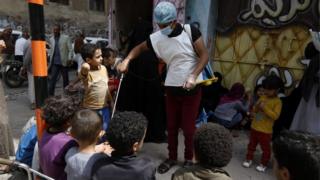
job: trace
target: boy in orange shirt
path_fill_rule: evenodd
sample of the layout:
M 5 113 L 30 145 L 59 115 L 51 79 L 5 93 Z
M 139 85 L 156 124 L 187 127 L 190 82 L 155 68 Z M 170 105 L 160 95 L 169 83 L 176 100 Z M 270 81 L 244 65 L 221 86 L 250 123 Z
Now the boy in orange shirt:
M 253 116 L 254 118 L 251 125 L 250 140 L 248 146 L 248 150 L 247 154 L 246 161 L 243 162 L 243 166 L 248 168 L 251 166 L 254 153 L 258 144 L 260 144 L 261 148 L 263 152 L 260 164 L 255 169 L 260 172 L 265 172 L 268 163 L 270 159 L 271 153 L 271 144 L 273 124 L 278 118 L 280 114 L 282 106 L 281 100 L 277 97 L 277 93 L 281 86 L 282 86 L 282 82 L 280 78 L 274 75 L 269 76 L 263 81 L 264 95 L 260 97 L 256 104 L 254 105 L 253 110 Z

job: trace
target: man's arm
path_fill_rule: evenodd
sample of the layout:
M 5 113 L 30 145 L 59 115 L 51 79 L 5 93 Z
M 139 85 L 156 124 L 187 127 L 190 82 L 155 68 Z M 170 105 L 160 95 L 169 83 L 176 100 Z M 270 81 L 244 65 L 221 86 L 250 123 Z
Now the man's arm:
M 206 48 L 202 37 L 201 36 L 193 43 L 196 54 L 199 56 L 199 59 L 195 69 L 193 71 L 188 77 L 186 82 L 183 84 L 183 88 L 189 90 L 195 87 L 196 85 L 196 80 L 198 76 L 202 71 L 208 62 L 208 53 Z
M 67 41 L 68 55 L 68 60 L 72 60 L 73 58 L 73 50 L 71 40 L 69 36 L 65 36 L 67 37 Z
M 120 63 L 117 67 L 117 70 L 121 72 L 126 72 L 128 68 L 128 66 L 131 60 L 136 58 L 143 52 L 149 49 L 147 45 L 147 42 L 145 41 L 141 43 L 131 50 L 128 55 L 123 61 L 124 62 Z
M 194 47 L 196 52 L 199 57 L 199 61 L 196 67 L 192 73 L 194 75 L 197 77 L 202 71 L 207 64 L 209 59 L 208 58 L 208 52 L 206 48 L 202 37 L 199 37 L 194 43 Z

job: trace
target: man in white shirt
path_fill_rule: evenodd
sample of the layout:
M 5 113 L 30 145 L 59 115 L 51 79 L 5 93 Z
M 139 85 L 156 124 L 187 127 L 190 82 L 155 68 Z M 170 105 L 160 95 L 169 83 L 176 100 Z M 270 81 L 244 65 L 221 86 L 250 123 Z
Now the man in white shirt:
M 201 33 L 198 29 L 187 24 L 184 25 L 177 22 L 177 12 L 175 6 L 171 3 L 166 1 L 158 3 L 154 11 L 154 18 L 160 30 L 154 33 L 145 41 L 133 48 L 125 59 L 116 68 L 121 72 L 127 72 L 130 61 L 136 59 L 143 51 L 152 50 L 161 59 L 167 64 L 167 75 L 164 83 L 166 94 L 167 129 L 168 133 L 168 145 L 169 155 L 168 159 L 161 163 L 157 170 L 161 174 L 165 173 L 177 164 L 178 137 L 179 129 L 182 128 L 185 139 L 184 167 L 191 166 L 193 157 L 193 135 L 195 131 L 195 125 L 201 98 L 201 87 L 196 85 L 196 80 L 202 80 L 202 71 L 208 62 L 208 53 L 203 40 Z
M 17 60 L 23 62 L 23 58 L 26 46 L 26 44 L 29 38 L 29 34 L 28 30 L 24 29 L 26 30 L 23 30 L 22 38 L 21 36 L 15 43 L 15 52 L 14 50 L 15 60 Z

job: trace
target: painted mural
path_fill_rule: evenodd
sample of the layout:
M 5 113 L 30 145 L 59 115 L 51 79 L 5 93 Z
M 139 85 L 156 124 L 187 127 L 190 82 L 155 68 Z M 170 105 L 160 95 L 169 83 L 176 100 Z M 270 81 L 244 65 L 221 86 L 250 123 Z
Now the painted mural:
M 212 56 L 214 60 L 213 66 L 215 71 L 221 72 L 224 76 L 224 84 L 229 87 L 236 82 L 242 82 L 247 88 L 252 90 L 256 84 L 260 84 L 265 77 L 270 74 L 276 74 L 284 81 L 286 90 L 291 90 L 301 78 L 306 67 L 302 61 L 305 47 L 311 40 L 309 28 L 315 29 L 320 28 L 318 24 L 319 16 L 318 9 L 314 7 L 320 0 L 291 1 L 281 0 L 277 1 L 257 0 L 243 0 L 238 8 L 230 14 L 222 11 L 226 7 L 222 7 L 235 2 L 231 0 L 226 0 L 219 4 L 218 31 L 215 43 L 215 48 L 212 52 Z
M 320 0 L 243 0 L 239 1 L 229 0 L 219 0 L 218 29 L 220 31 L 227 31 L 239 25 L 253 25 L 270 29 L 282 27 L 286 25 L 295 24 L 303 25 L 316 30 L 320 30 L 319 22 L 320 14 Z

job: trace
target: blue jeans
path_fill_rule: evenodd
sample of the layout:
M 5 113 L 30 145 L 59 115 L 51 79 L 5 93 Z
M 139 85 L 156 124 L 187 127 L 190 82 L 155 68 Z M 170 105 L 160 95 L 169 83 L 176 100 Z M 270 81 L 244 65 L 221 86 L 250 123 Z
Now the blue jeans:
M 98 114 L 100 114 L 103 120 L 103 130 L 107 130 L 109 121 L 110 121 L 110 112 L 109 108 L 105 107 L 104 108 L 97 110 Z

